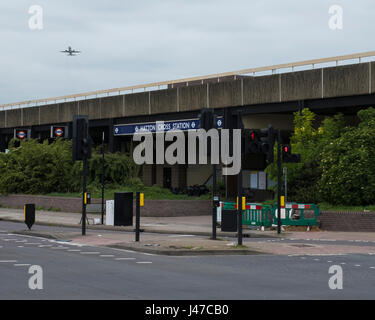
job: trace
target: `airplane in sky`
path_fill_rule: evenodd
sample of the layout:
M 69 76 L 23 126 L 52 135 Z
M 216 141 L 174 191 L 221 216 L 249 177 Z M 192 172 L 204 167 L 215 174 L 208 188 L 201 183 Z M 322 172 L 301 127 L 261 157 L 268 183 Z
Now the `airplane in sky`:
M 70 46 L 69 46 L 67 50 L 61 51 L 63 53 L 67 53 L 68 56 L 76 56 L 78 54 L 82 52 L 80 51 L 73 50 Z

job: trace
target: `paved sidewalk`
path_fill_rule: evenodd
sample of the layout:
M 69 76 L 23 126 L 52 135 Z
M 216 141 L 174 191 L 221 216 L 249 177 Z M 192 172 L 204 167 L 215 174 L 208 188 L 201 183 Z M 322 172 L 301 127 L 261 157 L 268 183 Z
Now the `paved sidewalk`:
M 212 232 L 212 216 L 187 216 L 185 217 L 141 217 L 141 227 L 145 232 L 160 233 L 170 233 L 211 236 Z M 74 227 L 80 228 L 79 223 L 82 215 L 75 213 L 58 212 L 46 211 L 36 211 L 36 224 L 43 225 Z M 23 210 L 13 209 L 8 209 L 0 208 L 0 220 L 21 222 L 19 221 L 24 221 L 24 215 Z M 118 227 L 98 225 L 87 225 L 88 229 L 100 230 L 123 231 L 133 231 L 135 227 Z M 248 230 L 244 229 L 244 234 L 254 237 L 272 237 L 277 236 L 275 231 L 266 231 L 262 232 L 255 230 Z M 236 233 L 222 233 L 218 227 L 217 232 L 218 235 L 232 236 L 232 237 L 236 236 Z M 101 214 L 88 214 L 88 218 L 101 218 Z
M 243 230 L 246 237 L 243 241 L 244 247 L 237 247 L 236 233 L 222 233 L 218 227 L 217 231 L 218 241 L 210 240 L 212 229 L 210 216 L 170 217 L 141 217 L 141 227 L 144 231 L 141 235 L 141 240 L 138 244 L 134 240 L 134 227 L 114 227 L 97 225 L 88 227 L 87 236 L 82 237 L 79 224 L 80 214 L 44 211 L 37 211 L 36 216 L 36 224 L 31 231 L 20 231 L 24 234 L 44 237 L 71 242 L 82 245 L 105 246 L 156 254 L 175 255 L 222 254 L 271 254 L 294 255 L 324 255 L 357 253 L 364 254 L 375 254 L 375 233 L 349 232 L 303 231 L 283 232 L 279 237 L 275 231 Z M 0 208 L 0 220 L 22 222 L 24 218 L 22 210 Z M 63 229 L 59 232 L 46 231 L 46 227 L 39 227 L 39 225 L 70 227 L 70 229 Z

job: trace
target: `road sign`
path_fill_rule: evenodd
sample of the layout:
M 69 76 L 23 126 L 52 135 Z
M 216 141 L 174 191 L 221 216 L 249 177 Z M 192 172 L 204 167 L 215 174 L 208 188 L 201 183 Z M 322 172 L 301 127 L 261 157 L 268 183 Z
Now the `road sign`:
M 68 138 L 68 127 L 66 126 L 51 126 L 51 138 Z
M 27 139 L 30 138 L 31 130 L 29 129 L 15 129 L 14 132 L 14 138 L 21 140 Z

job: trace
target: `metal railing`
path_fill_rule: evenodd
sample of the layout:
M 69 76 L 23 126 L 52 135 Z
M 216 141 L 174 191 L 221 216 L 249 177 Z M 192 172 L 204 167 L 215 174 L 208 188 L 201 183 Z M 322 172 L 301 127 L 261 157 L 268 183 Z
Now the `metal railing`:
M 360 64 L 362 58 L 375 57 L 375 51 L 370 51 L 368 52 L 339 56 L 288 63 L 280 64 L 269 66 L 246 69 L 203 76 L 178 79 L 173 80 L 149 83 L 110 89 L 93 91 L 82 93 L 49 98 L 31 100 L 5 104 L 0 105 L 0 110 L 4 110 L 18 108 L 51 104 L 55 104 L 59 102 L 66 102 L 80 100 L 84 100 L 88 98 L 96 98 L 102 96 L 109 96 L 114 93 L 120 95 L 123 93 L 130 92 L 132 93 L 136 90 L 144 89 L 143 91 L 154 89 L 161 89 L 161 87 L 169 86 L 173 88 L 174 85 L 184 83 L 188 84 L 193 81 L 200 81 L 204 82 L 204 80 L 217 78 L 219 82 L 222 77 L 243 75 L 250 75 L 254 76 L 258 73 L 270 71 L 273 75 L 277 70 L 290 69 L 293 73 L 296 67 L 310 66 L 314 69 L 316 65 L 321 64 L 335 62 L 337 67 L 340 61 L 357 60 Z

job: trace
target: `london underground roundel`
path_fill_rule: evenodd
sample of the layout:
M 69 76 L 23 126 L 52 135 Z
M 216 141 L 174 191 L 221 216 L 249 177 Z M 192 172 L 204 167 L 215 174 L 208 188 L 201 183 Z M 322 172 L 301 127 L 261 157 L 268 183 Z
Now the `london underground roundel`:
M 64 130 L 61 128 L 56 128 L 54 134 L 55 132 L 55 136 L 58 137 L 62 137 L 64 134 Z
M 21 140 L 26 138 L 26 132 L 24 130 L 20 130 L 19 132 L 18 130 L 17 137 L 18 139 L 22 139 Z

